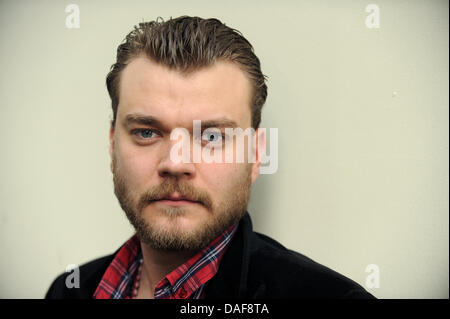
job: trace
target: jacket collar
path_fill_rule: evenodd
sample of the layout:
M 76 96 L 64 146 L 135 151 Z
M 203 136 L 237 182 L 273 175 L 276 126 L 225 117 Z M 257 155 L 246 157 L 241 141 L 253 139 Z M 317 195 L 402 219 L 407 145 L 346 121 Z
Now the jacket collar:
M 250 236 L 253 231 L 250 215 L 246 212 L 239 222 L 239 226 L 222 260 L 217 274 L 208 283 L 206 289 L 205 297 L 209 299 L 228 298 L 243 298 L 247 296 L 247 282 L 249 265 L 250 245 Z

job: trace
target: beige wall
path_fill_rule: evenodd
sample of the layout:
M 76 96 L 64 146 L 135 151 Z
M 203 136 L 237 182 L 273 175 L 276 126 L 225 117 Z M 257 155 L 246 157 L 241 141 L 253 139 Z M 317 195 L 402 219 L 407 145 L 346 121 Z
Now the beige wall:
M 165 19 L 185 14 L 219 18 L 229 26 L 239 29 L 253 44 L 262 62 L 263 72 L 269 76 L 269 97 L 263 113 L 262 127 L 279 129 L 279 167 L 276 174 L 261 176 L 254 186 L 250 208 L 256 230 L 272 236 L 289 248 L 296 250 L 365 285 L 367 264 L 377 264 L 380 271 L 380 287 L 368 290 L 379 298 L 449 298 L 448 167 L 448 1 L 124 1 L 72 1 L 0 1 L 0 146 L 1 150 L 0 167 L 0 297 L 42 298 L 52 280 L 70 264 L 79 264 L 112 252 L 132 234 L 132 229 L 121 210 L 113 193 L 108 151 L 108 122 L 110 118 L 110 103 L 104 84 L 106 74 L 115 57 L 116 47 L 134 24 L 161 16 Z M 80 7 L 80 29 L 67 29 L 65 8 L 71 2 Z M 365 8 L 372 2 L 380 7 L 380 29 L 367 29 Z

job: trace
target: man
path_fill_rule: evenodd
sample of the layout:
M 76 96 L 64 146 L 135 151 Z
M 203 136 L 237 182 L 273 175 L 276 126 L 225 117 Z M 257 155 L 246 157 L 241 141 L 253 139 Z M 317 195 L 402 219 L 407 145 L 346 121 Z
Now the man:
M 137 233 L 113 254 L 90 262 L 80 267 L 80 288 L 67 288 L 66 283 L 68 273 L 57 277 L 47 293 L 47 298 L 272 298 L 369 298 L 373 297 L 356 283 L 300 254 L 287 249 L 269 237 L 253 232 L 250 217 L 247 211 L 251 186 L 257 178 L 265 148 L 265 132 L 260 129 L 261 111 L 267 95 L 267 89 L 260 65 L 251 45 L 239 32 L 224 25 L 218 20 L 184 16 L 167 21 L 142 23 L 131 32 L 117 49 L 117 60 L 107 77 L 107 87 L 112 101 L 113 117 L 110 132 L 111 167 L 116 197 Z M 175 139 L 173 132 L 180 129 L 186 135 Z M 246 129 L 252 131 L 250 135 L 241 134 Z M 230 128 L 239 133 L 230 136 Z M 214 161 L 206 159 L 214 155 Z

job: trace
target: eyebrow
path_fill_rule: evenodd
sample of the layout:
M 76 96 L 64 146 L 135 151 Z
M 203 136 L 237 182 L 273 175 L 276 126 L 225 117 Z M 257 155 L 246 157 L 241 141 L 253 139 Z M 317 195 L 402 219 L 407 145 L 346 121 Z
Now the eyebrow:
M 155 117 L 150 115 L 132 114 L 128 114 L 125 118 L 123 122 L 123 123 L 126 128 L 130 128 L 131 126 L 135 124 L 155 127 L 162 130 L 165 130 L 165 128 L 161 121 Z
M 234 128 L 238 127 L 237 123 L 234 121 L 227 118 L 218 118 L 220 119 L 208 120 L 201 121 L 201 125 L 202 129 L 213 128 Z
M 128 114 L 124 119 L 123 123 L 126 128 L 130 128 L 134 124 L 149 126 L 155 127 L 164 131 L 168 131 L 163 123 L 159 119 L 154 116 L 148 115 L 143 115 L 134 113 L 132 114 Z M 216 119 L 208 120 L 202 120 L 201 123 L 202 130 L 209 128 L 235 128 L 239 125 L 233 120 L 224 117 Z

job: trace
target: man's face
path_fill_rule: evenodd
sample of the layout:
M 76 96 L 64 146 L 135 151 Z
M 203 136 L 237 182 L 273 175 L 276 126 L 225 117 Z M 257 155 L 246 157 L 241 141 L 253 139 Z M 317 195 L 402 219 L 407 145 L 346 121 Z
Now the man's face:
M 251 114 L 250 110 L 251 90 L 250 82 L 237 65 L 223 61 L 185 75 L 156 63 L 144 57 L 137 57 L 122 71 L 120 83 L 120 98 L 115 127 L 111 127 L 110 140 L 111 167 L 114 178 L 115 194 L 142 242 L 156 249 L 171 250 L 197 250 L 204 247 L 228 227 L 240 219 L 247 209 L 251 185 L 258 176 L 261 154 L 256 154 L 257 163 L 247 163 L 247 139 L 245 145 L 245 161 L 228 163 L 224 160 L 220 163 L 175 162 L 171 158 L 171 148 L 179 141 L 170 139 L 170 132 L 177 127 L 187 129 L 191 135 L 191 144 L 198 143 L 204 149 L 206 141 L 201 142 L 192 139 L 193 121 L 201 119 L 201 123 L 218 121 L 216 126 L 224 133 L 226 127 L 238 127 L 244 129 L 251 127 Z M 151 117 L 152 121 L 142 122 L 135 118 Z M 177 201 L 180 197 L 189 199 L 189 201 Z M 191 146 L 191 159 L 194 154 Z

